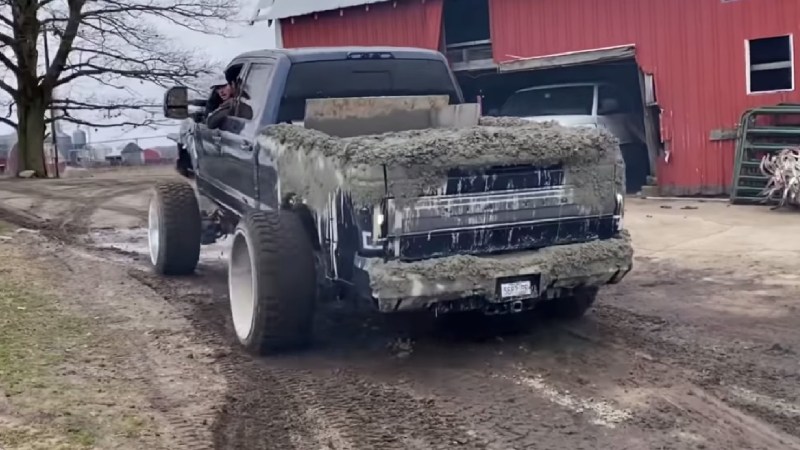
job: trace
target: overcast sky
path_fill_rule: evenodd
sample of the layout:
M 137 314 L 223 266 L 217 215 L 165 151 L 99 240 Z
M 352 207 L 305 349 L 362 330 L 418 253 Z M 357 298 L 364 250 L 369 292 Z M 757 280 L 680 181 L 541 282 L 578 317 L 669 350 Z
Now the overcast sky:
M 275 46 L 274 30 L 269 27 L 266 22 L 257 23 L 251 26 L 243 22 L 231 24 L 228 36 L 224 37 L 207 35 L 180 30 L 178 40 L 183 41 L 187 48 L 194 48 L 202 50 L 210 57 L 226 63 L 239 53 L 256 49 L 271 48 Z M 138 138 L 140 146 L 145 147 L 171 144 L 166 138 L 154 138 L 153 136 L 164 135 L 177 129 L 177 121 L 176 126 L 157 129 L 143 128 L 131 129 L 130 127 L 125 129 L 120 128 L 89 130 L 89 138 L 91 142 L 98 142 L 114 140 L 123 140 L 119 142 L 110 142 L 106 145 L 113 147 L 120 147 L 130 140 Z M 142 85 L 134 84 L 137 94 L 142 97 L 153 98 L 160 100 L 163 94 L 163 89 L 153 86 Z M 242 15 L 249 18 L 255 9 L 256 0 L 243 0 Z M 76 127 L 71 124 L 64 124 L 62 130 L 70 134 Z M 0 134 L 5 134 L 12 131 L 0 123 Z M 98 86 L 80 86 L 97 92 Z M 75 87 L 68 92 L 70 96 L 75 95 Z M 120 93 L 112 93 L 116 97 Z

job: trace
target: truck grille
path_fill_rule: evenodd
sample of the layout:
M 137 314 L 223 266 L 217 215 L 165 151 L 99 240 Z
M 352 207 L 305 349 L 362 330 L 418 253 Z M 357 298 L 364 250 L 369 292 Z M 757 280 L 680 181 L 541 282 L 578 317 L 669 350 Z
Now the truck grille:
M 551 246 L 611 238 L 614 234 L 614 222 L 612 216 L 596 217 L 591 217 L 516 225 L 504 225 L 487 228 L 460 230 L 401 236 L 399 240 L 399 252 L 397 256 L 400 260 L 409 261 L 464 254 L 477 255 L 536 249 Z
M 560 166 L 542 168 L 530 165 L 517 165 L 513 166 L 498 166 L 480 170 L 454 169 L 449 172 L 444 191 L 444 195 L 474 194 L 513 190 L 522 190 L 563 186 L 564 182 L 564 169 Z
M 474 169 L 452 169 L 439 188 L 411 201 L 406 199 L 400 203 L 388 198 L 386 206 L 386 226 L 387 250 L 392 257 L 408 261 L 463 254 L 476 255 L 531 250 L 545 247 L 611 238 L 616 232 L 613 209 L 599 215 L 594 209 L 582 204 L 576 187 L 566 183 L 565 171 L 562 166 L 539 167 L 531 165 L 516 165 Z

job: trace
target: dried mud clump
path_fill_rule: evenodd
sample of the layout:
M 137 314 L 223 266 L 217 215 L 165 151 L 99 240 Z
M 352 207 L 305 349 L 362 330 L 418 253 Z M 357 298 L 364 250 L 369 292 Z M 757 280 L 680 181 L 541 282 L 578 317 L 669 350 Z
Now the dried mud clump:
M 515 117 L 510 117 L 484 116 L 479 119 L 479 125 L 486 126 L 505 127 L 528 126 L 531 122 L 527 120 Z
M 562 164 L 567 167 L 595 167 L 606 164 L 613 167 L 619 150 L 616 140 L 609 133 L 588 129 L 563 127 L 553 123 L 532 123 L 512 118 L 484 118 L 479 126 L 467 128 L 446 128 L 405 131 L 349 138 L 335 138 L 317 131 L 291 125 L 278 125 L 265 128 L 258 142 L 274 157 L 284 191 L 295 192 L 317 207 L 326 202 L 330 193 L 341 189 L 348 192 L 357 204 L 372 203 L 387 194 L 383 179 L 384 165 L 389 173 L 390 184 L 388 194 L 400 199 L 413 198 L 442 183 L 449 169 L 503 165 L 532 164 L 547 166 Z M 591 177 L 592 170 L 580 171 L 571 184 L 596 187 L 596 181 L 577 179 Z
M 376 261 L 370 268 L 372 290 L 379 292 L 401 292 L 414 287 L 408 282 L 411 277 L 418 283 L 432 285 L 460 280 L 469 280 L 477 286 L 488 280 L 493 280 L 499 276 L 509 276 L 527 273 L 541 273 L 545 284 L 555 280 L 572 280 L 579 285 L 584 278 L 607 272 L 611 267 L 626 268 L 632 264 L 633 251 L 628 233 L 623 232 L 619 238 L 575 244 L 548 247 L 535 251 L 498 256 L 484 256 L 462 255 L 438 258 L 410 263 L 395 260 L 386 262 Z

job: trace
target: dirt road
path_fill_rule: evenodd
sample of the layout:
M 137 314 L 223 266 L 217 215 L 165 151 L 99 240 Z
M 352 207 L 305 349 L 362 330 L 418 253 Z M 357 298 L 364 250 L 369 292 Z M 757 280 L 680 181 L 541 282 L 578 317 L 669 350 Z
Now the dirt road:
M 155 177 L 171 176 L 158 169 L 41 184 L 0 182 L 0 194 L 5 220 L 43 229 L 39 234 L 7 231 L 0 247 L 41 271 L 68 267 L 44 282 L 67 314 L 96 318 L 96 334 L 123 332 L 129 338 L 87 347 L 94 355 L 87 367 L 104 364 L 108 381 L 130 380 L 128 398 L 147 419 L 153 448 L 276 449 L 651 449 L 800 449 L 800 274 L 796 269 L 800 264 L 800 214 L 776 212 L 760 207 L 735 207 L 716 202 L 668 202 L 630 200 L 625 220 L 636 245 L 636 268 L 623 283 L 605 290 L 595 310 L 583 321 L 554 324 L 534 315 L 519 318 L 525 325 L 523 333 L 504 333 L 509 324 L 464 320 L 449 324 L 348 316 L 326 310 L 318 319 L 314 347 L 303 353 L 259 360 L 243 354 L 235 344 L 227 309 L 223 244 L 205 250 L 197 277 L 165 280 L 152 275 L 144 259 L 146 189 Z M 0 402 L 0 447 L 4 422 L 43 419 L 4 411 Z M 142 448 L 131 442 L 123 442 L 119 448 Z M 102 435 L 95 448 L 105 448 Z

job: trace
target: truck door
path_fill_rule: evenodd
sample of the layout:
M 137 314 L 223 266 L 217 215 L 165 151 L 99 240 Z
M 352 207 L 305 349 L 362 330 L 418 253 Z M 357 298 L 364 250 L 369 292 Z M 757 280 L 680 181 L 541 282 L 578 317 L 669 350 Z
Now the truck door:
M 194 139 L 194 149 L 196 152 L 197 170 L 196 174 L 198 184 L 203 188 L 210 191 L 216 196 L 220 191 L 220 187 L 219 183 L 215 178 L 214 168 L 220 155 L 221 147 L 220 148 L 221 136 L 220 131 L 215 129 L 210 129 L 204 122 L 195 126 Z
M 196 177 L 199 187 L 211 193 L 212 196 L 221 200 L 228 206 L 233 207 L 227 194 L 227 190 L 220 177 L 219 164 L 222 153 L 222 132 L 219 127 L 211 128 L 207 120 L 197 124 L 194 130 L 194 148 L 197 165 Z M 215 92 L 219 86 L 215 86 L 209 96 L 208 102 L 220 104 L 222 101 Z
M 216 170 L 219 181 L 231 190 L 230 195 L 234 196 L 235 207 L 244 209 L 258 207 L 256 152 L 254 146 L 254 140 L 258 127 L 258 122 L 264 102 L 264 97 L 272 70 L 272 64 L 250 63 L 243 73 L 243 78 L 236 106 L 220 131 L 220 140 L 221 152 Z

